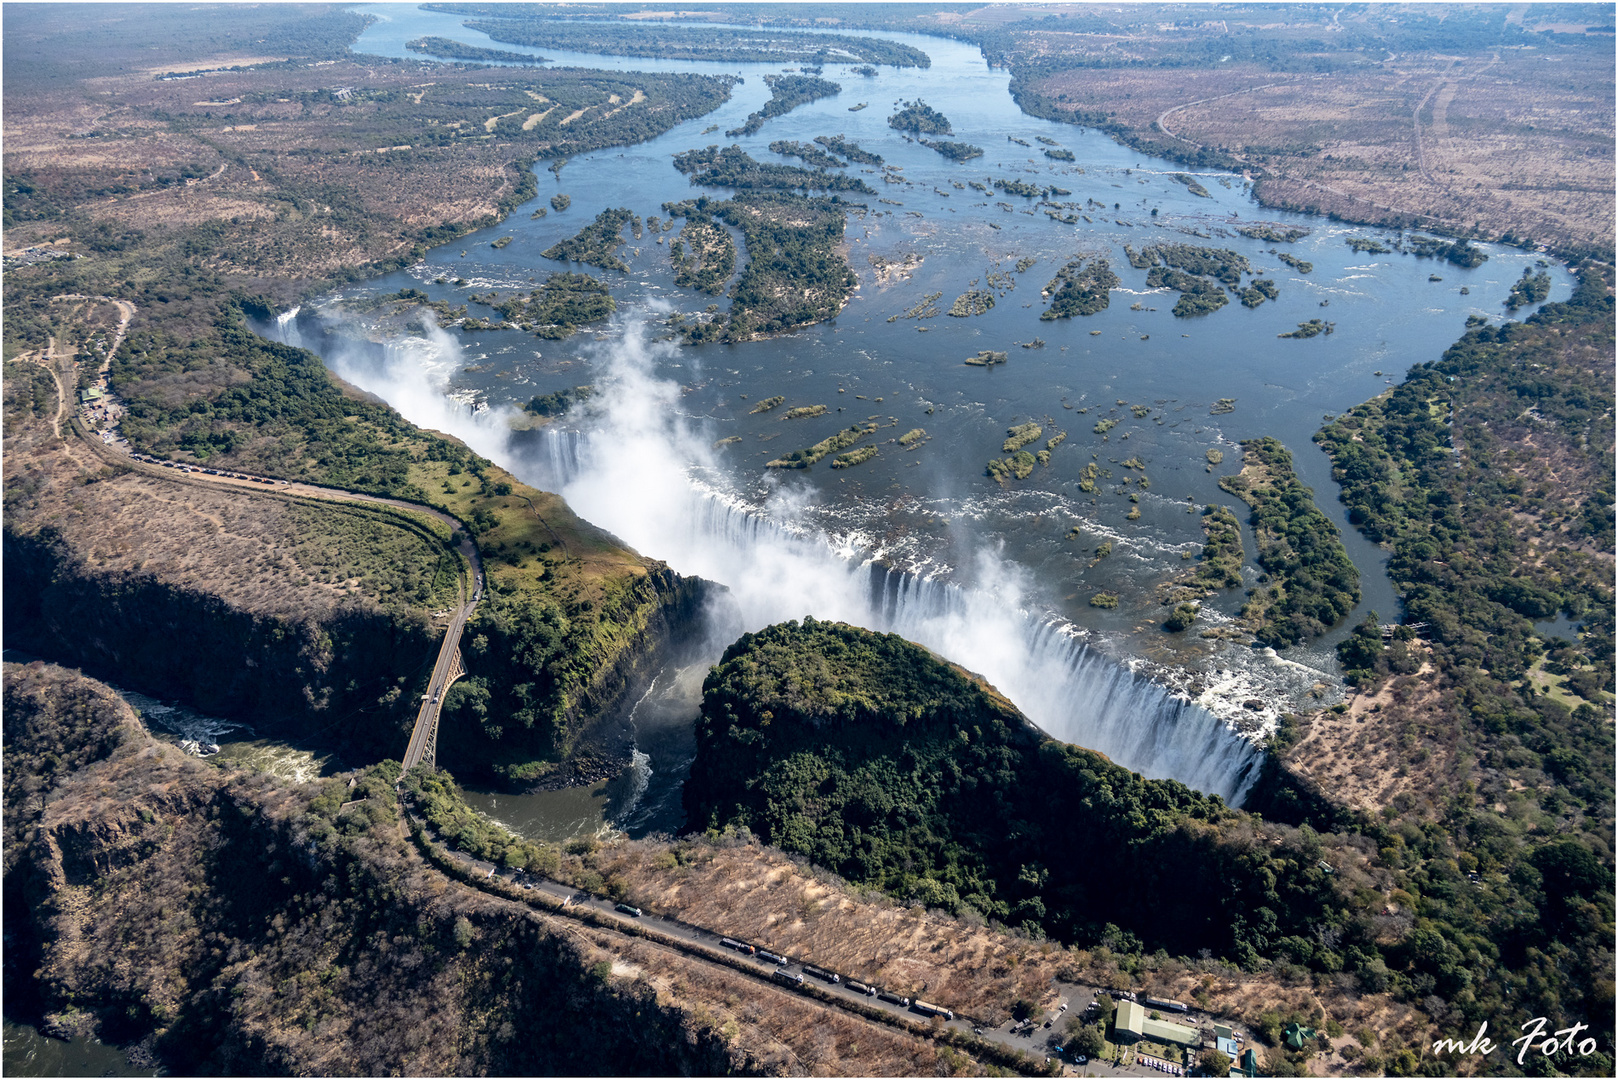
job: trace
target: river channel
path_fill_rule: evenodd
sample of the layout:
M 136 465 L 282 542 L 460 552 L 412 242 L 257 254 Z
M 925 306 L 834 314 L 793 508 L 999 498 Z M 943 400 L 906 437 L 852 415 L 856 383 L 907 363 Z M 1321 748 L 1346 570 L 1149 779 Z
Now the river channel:
M 1341 694 L 1330 646 L 1369 610 L 1395 620 L 1401 609 L 1379 550 L 1349 526 L 1325 457 L 1310 441 L 1323 420 L 1385 391 L 1413 364 L 1438 358 L 1473 315 L 1498 319 L 1511 284 L 1537 257 L 1495 245 L 1476 269 L 1406 254 L 1357 254 L 1345 240 L 1362 235 L 1392 246 L 1398 234 L 1263 209 L 1241 176 L 1197 171 L 1198 196 L 1173 163 L 1146 157 L 1096 132 L 1024 116 L 1008 93 L 1009 75 L 962 41 L 883 32 L 930 55 L 929 69 L 880 68 L 874 78 L 828 64 L 843 92 L 769 121 L 752 137 L 724 137 L 769 97 L 761 76 L 796 66 L 652 60 L 540 50 L 558 66 L 742 75 L 726 105 L 648 142 L 576 156 L 555 173 L 539 162 L 537 207 L 565 192 L 572 208 L 534 220 L 525 206 L 500 225 L 431 251 L 420 264 L 321 300 L 266 331 L 299 343 L 299 327 L 337 320 L 339 298 L 412 287 L 459 306 L 470 293 L 524 290 L 560 265 L 539 255 L 609 206 L 659 216 L 664 202 L 731 191 L 693 187 L 670 161 L 688 148 L 736 142 L 760 161 L 788 163 L 768 143 L 843 134 L 899 171 L 849 166 L 879 192 L 849 214 L 845 250 L 861 284 L 835 320 L 756 342 L 686 346 L 660 339 L 667 315 L 729 302 L 675 286 L 667 247 L 649 233 L 623 250 L 629 272 L 588 270 L 611 285 L 619 315 L 558 343 L 515 331 L 443 332 L 389 342 L 384 356 L 327 350 L 328 365 L 422 425 L 451 432 L 535 485 L 562 491 L 577 511 L 648 555 L 731 588 L 703 661 L 665 670 L 635 710 L 641 745 L 634 768 L 609 785 L 539 796 L 475 795 L 486 810 L 526 834 L 554 837 L 610 823 L 638 831 L 679 828 L 678 796 L 703 671 L 736 631 L 807 614 L 901 631 L 991 679 L 1051 734 L 1100 749 L 1129 767 L 1239 799 L 1255 762 L 1251 744 L 1281 713 Z M 1197 510 L 1213 502 L 1247 513 L 1216 481 L 1240 468 L 1239 439 L 1266 434 L 1283 440 L 1361 569 L 1364 601 L 1330 636 L 1280 655 L 1162 629 L 1157 586 L 1184 571 L 1203 540 Z M 1280 288 L 1277 300 L 1188 319 L 1171 315 L 1176 293 L 1148 288 L 1123 251 L 1165 241 L 1234 249 Z M 1107 309 L 1089 317 L 1040 321 L 1045 283 L 1075 254 L 1104 255 L 1123 282 Z M 406 58 L 405 42 L 427 34 L 518 52 L 462 26 L 460 17 L 380 4 L 354 51 Z M 847 470 L 770 471 L 764 462 L 867 418 L 879 425 L 876 458 Z M 950 118 L 954 139 L 982 146 L 984 156 L 958 165 L 887 126 L 899 103 L 919 98 Z M 984 473 L 1011 426 L 1032 421 L 1067 438 L 1028 479 L 998 484 Z M 513 429 L 530 397 L 585 384 L 598 390 L 589 408 L 538 431 Z M 992 187 L 996 178 L 1063 187 L 1083 215 L 1070 225 Z M 1001 273 L 993 309 L 967 318 L 904 316 L 934 292 L 941 305 Z M 1237 589 L 1207 601 L 1201 627 L 1227 623 L 1244 598 Z M 1260 223 L 1309 231 L 1293 244 L 1247 238 L 1236 230 Z M 1335 332 L 1303 340 L 1277 337 L 1317 317 Z M 982 349 L 1007 351 L 1008 362 L 985 370 L 962 362 Z M 1552 263 L 1552 300 L 1570 295 L 1572 276 Z M 920 263 L 883 281 L 872 259 Z M 828 405 L 821 418 L 784 420 L 787 407 Z M 1091 461 L 1104 471 L 1093 492 L 1080 490 Z M 891 440 L 916 427 L 927 436 L 911 449 Z M 755 415 L 754 403 L 779 394 L 786 407 Z M 1089 605 L 1099 591 L 1119 596 L 1112 610 Z M 1247 582 L 1259 576 L 1246 533 Z M 1045 148 L 1072 151 L 1072 163 L 1046 157 Z M 1313 264 L 1303 274 L 1278 255 Z

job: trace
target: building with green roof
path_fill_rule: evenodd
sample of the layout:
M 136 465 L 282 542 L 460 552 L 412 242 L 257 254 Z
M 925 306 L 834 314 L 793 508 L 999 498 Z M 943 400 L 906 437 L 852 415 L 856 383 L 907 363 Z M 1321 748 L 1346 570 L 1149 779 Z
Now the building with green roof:
M 1149 1018 L 1141 1004 L 1125 1001 L 1119 1003 L 1115 1021 L 1116 1032 L 1120 1036 L 1166 1044 L 1194 1047 L 1201 1044 L 1201 1036 L 1196 1030 L 1179 1024 Z

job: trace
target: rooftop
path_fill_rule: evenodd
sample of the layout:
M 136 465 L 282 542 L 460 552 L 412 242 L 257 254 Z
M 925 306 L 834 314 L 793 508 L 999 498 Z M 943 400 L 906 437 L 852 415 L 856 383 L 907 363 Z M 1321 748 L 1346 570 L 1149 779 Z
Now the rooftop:
M 1115 1023 L 1118 1033 L 1161 1043 L 1168 1043 L 1186 1046 L 1200 1045 L 1201 1035 L 1194 1029 L 1166 1021 L 1150 1019 L 1142 1005 L 1126 1001 L 1119 1004 Z

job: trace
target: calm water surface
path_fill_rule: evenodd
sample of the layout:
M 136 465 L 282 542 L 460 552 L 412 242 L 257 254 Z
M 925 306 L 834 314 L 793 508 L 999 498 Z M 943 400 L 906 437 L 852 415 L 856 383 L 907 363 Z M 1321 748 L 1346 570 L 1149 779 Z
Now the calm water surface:
M 836 320 L 762 342 L 685 348 L 645 343 L 671 311 L 696 312 L 727 300 L 676 288 L 666 248 L 649 233 L 624 250 L 630 273 L 589 270 L 612 285 L 621 317 L 558 343 L 515 332 L 441 335 L 397 345 L 379 365 L 327 352 L 333 367 L 423 424 L 451 431 L 534 482 L 562 488 L 576 506 L 651 556 L 700 563 L 700 555 L 622 492 L 593 491 L 588 440 L 614 422 L 633 433 L 633 404 L 652 402 L 648 431 L 674 415 L 680 437 L 663 434 L 647 450 L 675 461 L 715 511 L 691 528 L 699 542 L 744 530 L 760 548 L 795 535 L 857 565 L 874 557 L 952 595 L 1006 596 L 1027 618 L 1002 625 L 962 602 L 967 633 L 977 611 L 983 638 L 951 654 L 969 667 L 1018 673 L 1015 656 L 1047 646 L 1053 625 L 1107 654 L 1119 674 L 1106 693 L 1145 701 L 1141 671 L 1195 699 L 1197 715 L 1241 719 L 1241 699 L 1263 693 L 1266 717 L 1337 686 L 1329 645 L 1369 608 L 1390 619 L 1400 611 L 1379 550 L 1348 526 L 1324 457 L 1310 442 L 1321 421 L 1385 390 L 1412 364 L 1438 358 L 1471 316 L 1500 317 L 1502 298 L 1535 256 L 1496 246 L 1475 270 L 1404 255 L 1355 255 L 1343 238 L 1388 234 L 1262 209 L 1239 176 L 1198 173 L 1208 199 L 1174 180 L 1175 164 L 1142 156 L 1099 134 L 1022 115 L 1007 91 L 1009 73 L 989 67 L 975 47 L 920 35 L 878 34 L 927 51 L 933 66 L 861 77 L 836 64 L 824 71 L 844 92 L 767 122 L 755 137 L 724 137 L 769 96 L 761 77 L 784 65 L 667 61 L 542 50 L 560 66 L 743 75 L 727 104 L 648 143 L 574 157 L 556 176 L 540 165 L 538 206 L 566 191 L 573 207 L 534 222 L 522 207 L 501 225 L 431 252 L 423 263 L 346 293 L 420 288 L 459 305 L 469 292 L 526 289 L 558 266 L 538 254 L 613 205 L 649 218 L 667 201 L 729 191 L 695 189 L 669 163 L 682 150 L 734 141 L 767 163 L 769 141 L 842 134 L 900 168 L 888 174 L 852 165 L 879 193 L 848 218 L 847 252 L 861 286 Z M 1278 660 L 1185 635 L 1162 635 L 1154 587 L 1182 569 L 1203 540 L 1194 508 L 1233 501 L 1215 481 L 1239 467 L 1238 439 L 1278 436 L 1339 526 L 1363 577 L 1364 603 L 1331 637 Z M 693 755 L 692 727 L 706 670 L 729 637 L 718 631 L 701 659 L 668 665 L 635 705 L 636 763 L 612 782 L 533 796 L 472 793 L 477 806 L 523 834 L 554 840 L 614 826 L 638 833 L 680 829 L 679 787 Z M 1168 240 L 1235 249 L 1280 286 L 1281 298 L 1250 311 L 1235 303 L 1205 318 L 1174 319 L 1174 293 L 1148 290 L 1122 251 Z M 304 781 L 340 764 L 177 707 L 126 695 L 175 741 L 219 745 L 221 756 Z M 121 1050 L 90 1041 L 59 1042 L 6 1018 L 5 1072 L 16 1075 L 139 1075 Z M 616 417 L 576 417 L 546 433 L 512 434 L 507 419 L 532 396 L 623 374 L 626 354 L 641 398 L 623 393 Z M 1040 322 L 1042 286 L 1076 254 L 1106 256 L 1123 281 L 1108 310 L 1087 318 Z M 852 470 L 772 474 L 763 462 L 866 418 L 880 423 L 879 457 Z M 464 28 L 459 17 L 379 4 L 355 52 L 409 57 L 403 42 L 427 34 L 524 52 Z M 1068 438 L 1030 479 L 1002 488 L 982 475 L 1011 425 L 1032 419 Z M 953 121 L 953 138 L 982 146 L 986 156 L 958 166 L 886 127 L 897 103 L 920 97 Z M 993 270 L 1015 278 L 986 315 L 891 320 L 936 291 L 942 308 Z M 971 189 L 998 177 L 1063 187 L 1088 220 L 1072 226 L 1049 220 L 1031 200 Z M 1292 246 L 1247 239 L 1234 230 L 1260 221 L 1312 230 Z M 1121 485 L 1125 459 L 1139 459 L 1152 483 L 1132 504 Z M 1276 338 L 1311 317 L 1335 322 L 1335 334 L 1303 341 Z M 879 283 L 871 259 L 921 259 L 912 273 Z M 1009 351 L 1009 363 L 988 371 L 961 361 L 984 348 Z M 1092 459 L 1111 473 L 1092 495 L 1079 491 L 1079 476 Z M 1240 591 L 1207 601 L 1211 624 L 1239 608 Z M 783 421 L 784 408 L 820 403 L 832 411 L 819 419 Z M 918 426 L 931 437 L 908 452 L 889 440 Z M 1076 154 L 1073 164 L 1045 159 L 1041 136 Z M 1572 276 L 1553 264 L 1553 301 L 1571 293 Z M 772 414 L 751 415 L 753 402 L 779 393 L 787 402 Z M 1272 247 L 1314 263 L 1306 276 L 1281 263 Z M 1137 765 L 1150 775 L 1183 775 L 1185 762 Z M 1115 611 L 1087 605 L 1103 589 L 1121 596 Z M 1091 431 L 1102 416 L 1121 420 L 1105 439 Z M 705 447 L 731 435 L 743 440 L 716 453 Z M 1235 399 L 1234 412 L 1211 413 L 1219 398 Z M 1222 450 L 1224 465 L 1208 471 L 1208 450 Z M 803 611 L 831 601 L 808 592 Z M 778 565 L 784 590 L 795 562 Z
M 919 35 L 879 34 L 927 51 L 933 66 L 862 77 L 834 64 L 823 71 L 843 92 L 767 122 L 752 138 L 724 137 L 769 96 L 761 78 L 788 65 L 703 63 L 542 51 L 560 66 L 739 74 L 746 80 L 723 107 L 647 143 L 575 157 L 556 175 L 540 164 L 538 205 L 565 191 L 573 207 L 535 221 L 523 207 L 501 225 L 431 252 L 424 262 L 353 292 L 418 288 L 458 304 L 471 292 L 525 289 L 559 266 L 538 254 L 613 205 L 649 218 L 667 201 L 730 191 L 693 188 L 670 159 L 690 147 L 737 142 L 760 161 L 783 161 L 767 143 L 840 134 L 883 156 L 894 171 L 850 166 L 879 192 L 849 216 L 846 249 L 861 286 L 835 320 L 761 342 L 693 347 L 649 343 L 670 311 L 694 312 L 729 301 L 675 287 L 667 250 L 650 232 L 623 250 L 629 273 L 589 270 L 612 285 L 620 318 L 558 343 L 515 332 L 458 332 L 397 344 L 383 364 L 327 354 L 332 366 L 421 422 L 450 429 L 532 481 L 563 490 L 579 510 L 649 554 L 696 573 L 658 515 L 604 485 L 578 452 L 614 424 L 622 442 L 627 417 L 574 416 L 544 433 L 511 433 L 510 411 L 536 394 L 614 379 L 631 353 L 652 405 L 648 427 L 675 418 L 682 437 L 656 443 L 651 456 L 684 456 L 689 481 L 757 522 L 819 541 L 856 561 L 868 558 L 967 588 L 1006 589 L 1035 617 L 1056 617 L 1091 644 L 1234 721 L 1254 694 L 1264 698 L 1263 719 L 1339 691 L 1330 645 L 1368 610 L 1396 619 L 1400 608 L 1380 551 L 1349 527 L 1325 458 L 1310 441 L 1323 420 L 1384 391 L 1412 364 L 1438 358 L 1472 315 L 1499 318 L 1510 285 L 1536 257 L 1500 246 L 1475 270 L 1406 255 L 1356 255 L 1344 238 L 1391 234 L 1260 208 L 1240 176 L 1199 172 L 1206 199 L 1173 178 L 1179 167 L 1123 147 L 1100 134 L 1023 115 L 1007 93 L 1009 73 L 989 67 L 974 46 Z M 1363 604 L 1335 633 L 1276 662 L 1218 642 L 1160 632 L 1156 586 L 1185 568 L 1203 539 L 1195 511 L 1210 501 L 1237 506 L 1216 481 L 1241 467 L 1238 440 L 1265 434 L 1285 441 L 1363 574 Z M 1234 303 L 1205 318 L 1173 318 L 1174 292 L 1148 289 L 1123 252 L 1163 241 L 1233 248 L 1280 288 L 1281 298 L 1251 310 Z M 688 729 L 696 698 L 687 692 L 672 725 L 640 707 L 644 761 L 614 788 L 552 794 L 551 826 L 507 799 L 489 795 L 489 811 L 540 833 L 606 817 L 629 821 L 649 798 L 665 801 L 640 827 L 668 827 L 668 770 L 681 770 L 685 751 L 650 734 L 655 727 Z M 1124 283 L 1104 313 L 1043 323 L 1041 288 L 1076 254 L 1106 256 Z M 775 474 L 764 462 L 867 418 L 880 424 L 878 458 L 850 470 Z M 426 33 L 511 50 L 461 26 L 460 18 L 386 4 L 355 50 L 404 57 L 403 42 Z M 1011 425 L 1031 420 L 1067 439 L 1030 479 L 1001 487 L 983 475 Z M 982 146 L 984 157 L 956 165 L 886 126 L 898 103 L 920 97 L 953 121 L 953 138 Z M 980 317 L 897 318 L 933 292 L 943 307 L 994 270 L 1014 279 Z M 996 177 L 1062 187 L 1088 222 L 1060 224 L 1027 199 L 971 189 Z M 1243 238 L 1235 229 L 1262 221 L 1311 231 L 1292 245 Z M 1300 341 L 1276 337 L 1312 317 L 1336 323 L 1333 334 Z M 1207 601 L 1205 623 L 1224 621 L 1243 601 L 1239 590 Z M 920 258 L 913 272 L 880 282 L 871 260 Z M 983 348 L 1009 351 L 1009 363 L 986 371 L 961 362 Z M 820 419 L 782 420 L 786 407 L 822 404 L 831 411 Z M 1093 460 L 1105 470 L 1094 494 L 1079 490 L 1081 472 Z M 1123 486 L 1129 458 L 1142 463 L 1151 487 Z M 891 440 L 917 426 L 931 437 L 911 451 Z M 1075 153 L 1073 164 L 1046 159 L 1041 137 Z M 1552 300 L 1568 296 L 1573 279 L 1554 264 Z M 784 394 L 784 408 L 753 416 L 754 402 Z M 1114 611 L 1088 606 L 1099 590 L 1122 598 Z M 1313 263 L 1307 275 L 1283 264 L 1279 251 Z M 1091 430 L 1103 416 L 1121 421 L 1105 438 Z M 734 435 L 742 441 L 713 452 L 706 446 Z M 1225 454 L 1210 472 L 1208 450 Z
M 3 1020 L 3 1072 L 10 1076 L 44 1077 L 61 1076 L 103 1077 L 129 1077 L 166 1075 L 161 1069 L 140 1069 L 131 1064 L 126 1051 L 91 1038 L 78 1037 L 66 1042 L 43 1035 L 32 1025 L 7 1017 Z

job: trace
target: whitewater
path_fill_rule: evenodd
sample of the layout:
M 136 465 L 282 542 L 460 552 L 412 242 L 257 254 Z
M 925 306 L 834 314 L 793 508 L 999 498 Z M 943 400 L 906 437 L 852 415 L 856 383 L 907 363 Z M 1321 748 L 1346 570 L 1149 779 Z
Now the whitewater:
M 1103 652 L 1081 630 L 1041 609 L 1031 600 L 1029 574 L 991 545 L 978 547 L 970 585 L 953 582 L 944 568 L 924 575 L 890 568 L 882 545 L 856 531 L 836 536 L 804 521 L 811 494 L 788 475 L 770 473 L 762 504 L 735 491 L 716 461 L 701 420 L 682 414 L 680 385 L 656 372 L 675 346 L 650 340 L 639 319 L 625 318 L 614 336 L 596 347 L 593 397 L 534 440 L 513 440 L 511 407 L 475 411 L 445 395 L 450 380 L 462 366 L 461 344 L 441 329 L 371 347 L 320 348 L 335 375 L 382 398 L 417 425 L 452 434 L 526 482 L 562 494 L 580 516 L 678 571 L 726 586 L 711 602 L 703 651 L 713 660 L 740 634 L 805 615 L 902 635 L 987 680 L 1052 737 L 1094 750 L 1148 778 L 1173 779 L 1238 805 L 1258 774 L 1262 751 L 1218 716 Z M 280 316 L 266 332 L 287 344 L 304 346 L 297 308 Z

